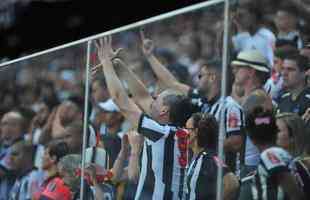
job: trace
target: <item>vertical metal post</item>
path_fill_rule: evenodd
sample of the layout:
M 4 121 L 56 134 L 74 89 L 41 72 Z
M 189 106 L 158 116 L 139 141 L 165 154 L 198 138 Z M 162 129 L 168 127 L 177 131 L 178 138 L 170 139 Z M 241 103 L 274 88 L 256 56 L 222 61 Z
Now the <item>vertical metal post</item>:
M 84 99 L 85 103 L 84 108 L 84 115 L 83 136 L 83 140 L 82 155 L 81 174 L 80 194 L 80 196 L 81 200 L 84 200 L 84 181 L 85 163 L 85 158 L 87 142 L 87 137 L 88 119 L 88 108 L 89 90 L 89 81 L 90 63 L 90 57 L 91 41 L 88 41 L 87 44 L 87 49 L 86 68 L 86 72 L 85 95 Z
M 223 105 L 220 107 L 224 108 L 225 106 L 226 91 L 227 79 L 227 74 L 228 48 L 228 44 L 229 16 L 229 0 L 225 0 L 224 17 L 224 29 L 223 42 L 222 61 L 223 59 L 222 66 L 222 70 L 221 91 L 221 102 L 219 102 Z M 225 158 L 224 151 L 225 127 L 225 123 L 224 118 L 225 120 L 225 113 L 223 108 L 220 113 L 220 126 L 218 144 L 218 153 L 219 159 L 223 160 L 224 162 Z M 219 166 L 217 176 L 217 200 L 222 200 L 223 198 L 223 168 Z

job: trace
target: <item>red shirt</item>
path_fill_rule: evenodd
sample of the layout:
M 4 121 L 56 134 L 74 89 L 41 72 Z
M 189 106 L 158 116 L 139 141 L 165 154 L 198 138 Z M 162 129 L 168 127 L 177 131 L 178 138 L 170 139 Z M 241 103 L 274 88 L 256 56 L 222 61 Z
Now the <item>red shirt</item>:
M 70 190 L 68 186 L 65 185 L 63 181 L 60 177 L 56 176 L 56 177 L 48 180 L 50 181 L 44 182 L 47 184 L 44 184 L 45 186 L 40 194 L 38 199 L 41 200 L 70 200 L 72 199 L 72 195 Z

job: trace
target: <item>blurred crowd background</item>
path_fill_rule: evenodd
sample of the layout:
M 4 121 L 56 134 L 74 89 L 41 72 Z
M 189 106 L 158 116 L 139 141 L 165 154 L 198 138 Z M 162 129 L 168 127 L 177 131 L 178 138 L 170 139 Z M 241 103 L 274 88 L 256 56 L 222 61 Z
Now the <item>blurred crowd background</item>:
M 106 116 L 100 116 L 100 109 L 114 112 L 118 109 L 107 103 L 109 97 L 104 80 L 101 74 L 92 77 L 90 82 L 91 96 L 89 100 L 84 99 L 85 86 L 86 50 L 87 44 L 85 43 L 3 67 L 0 72 L 0 118 L 10 111 L 18 111 L 25 118 L 18 137 L 28 138 L 36 145 L 46 145 L 49 140 L 57 138 L 66 138 L 70 133 L 70 129 L 82 127 L 71 123 L 77 119 L 82 123 L 83 106 L 86 101 L 90 106 L 89 120 L 94 126 L 94 131 L 103 134 L 104 123 L 114 123 Z M 201 65 L 210 59 L 222 56 L 223 26 L 223 5 L 220 4 L 154 23 L 135 29 L 113 35 L 113 46 L 125 48 L 122 57 L 147 87 L 150 93 L 156 95 L 161 91 L 161 86 L 143 54 L 141 47 L 140 29 L 143 28 L 146 36 L 154 41 L 156 57 L 172 72 L 179 81 L 193 87 L 197 87 Z M 263 53 L 273 70 L 274 75 L 282 72 L 275 68 L 277 59 L 281 57 L 282 53 L 291 49 L 310 58 L 310 2 L 305 0 L 235 0 L 231 2 L 231 16 L 229 43 L 229 59 L 233 60 L 240 51 L 250 49 L 253 45 Z M 9 34 L 9 30 L 18 20 L 18 14 L 27 13 L 27 6 L 34 2 L 30 0 L 1 0 L 0 5 L 0 30 Z M 248 44 L 241 34 L 243 30 L 255 35 L 263 34 L 265 38 L 254 44 Z M 18 46 L 23 44 L 17 34 L 13 34 L 5 39 L 10 48 L 22 48 Z M 68 26 L 77 27 L 83 23 L 83 19 L 78 16 L 71 16 L 66 22 Z M 95 66 L 99 64 L 94 43 L 91 44 L 90 65 Z M 72 142 L 71 151 L 80 154 L 81 146 L 81 140 Z M 122 117 L 112 116 L 120 119 L 118 123 L 122 124 L 122 132 L 127 131 L 129 126 Z M 0 143 L 4 146 L 7 138 L 5 130 L 1 129 Z M 275 102 L 280 95 L 279 91 L 268 91 Z M 114 143 L 108 143 L 120 151 L 120 138 Z M 1 62 L 9 61 L 10 57 L 0 55 Z M 33 50 L 21 52 L 18 56 L 28 55 Z M 50 135 L 43 135 L 48 128 L 58 131 L 50 131 Z M 74 130 L 74 134 L 81 134 L 82 129 Z M 243 6 L 247 6 L 251 2 L 251 6 L 242 10 Z M 118 152 L 111 152 L 115 158 Z M 34 31 L 39 31 L 40 27 L 37 27 Z M 73 105 L 65 105 L 69 101 Z M 50 4 L 54 1 L 45 0 Z M 36 165 L 40 167 L 39 160 Z M 57 109 L 57 117 L 54 116 Z M 81 135 L 75 135 L 81 139 Z M 1 38 L 2 43 L 6 42 Z M 310 67 L 308 62 L 307 70 Z

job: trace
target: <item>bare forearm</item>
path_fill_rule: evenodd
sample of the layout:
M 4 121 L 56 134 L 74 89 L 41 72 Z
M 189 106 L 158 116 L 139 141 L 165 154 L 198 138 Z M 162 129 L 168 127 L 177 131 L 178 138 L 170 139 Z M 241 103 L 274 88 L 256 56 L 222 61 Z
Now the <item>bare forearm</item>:
M 121 82 L 117 76 L 117 75 L 113 67 L 112 62 L 106 62 L 104 68 L 104 74 L 105 76 L 108 89 L 112 97 L 116 102 L 119 106 L 120 105 L 128 106 L 129 97 L 128 96 L 126 93 L 125 89 L 123 87 Z
M 154 55 L 150 55 L 147 59 L 149 62 L 153 70 L 157 77 L 162 83 L 168 87 L 179 91 L 180 92 L 184 93 L 182 94 L 187 94 L 190 88 L 190 87 L 186 85 L 179 82 L 165 66 L 160 63 L 160 62 Z
M 124 177 L 124 173 L 125 169 L 124 171 L 125 166 L 126 156 L 127 153 L 122 150 L 121 150 L 118 155 L 117 159 L 115 161 L 112 169 L 113 175 L 113 180 L 116 181 L 120 180 L 123 175 Z
M 132 152 L 129 159 L 128 174 L 129 181 L 130 180 L 136 182 L 138 181 L 139 175 L 139 161 L 140 153 L 138 152 Z
M 116 103 L 119 107 L 122 113 L 132 124 L 135 128 L 138 124 L 138 121 L 141 114 L 141 112 L 137 106 L 132 102 L 131 101 L 123 87 L 121 82 L 117 76 L 112 64 L 112 62 L 106 62 L 104 65 L 104 73 L 109 91 L 112 98 Z
M 148 114 L 150 114 L 150 106 L 153 100 L 147 89 L 142 82 L 129 68 L 124 62 L 120 61 L 119 62 L 121 72 L 120 74 L 122 79 L 123 79 L 127 82 L 129 90 L 133 95 L 132 97 L 137 105 L 138 105 Z

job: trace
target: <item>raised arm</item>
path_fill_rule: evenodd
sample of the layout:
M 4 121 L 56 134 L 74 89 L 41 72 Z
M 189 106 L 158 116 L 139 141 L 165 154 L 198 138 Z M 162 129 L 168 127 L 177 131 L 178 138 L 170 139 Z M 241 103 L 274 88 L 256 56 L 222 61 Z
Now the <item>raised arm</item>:
M 128 136 L 129 135 L 125 134 L 122 139 L 121 149 L 116 160 L 115 161 L 112 169 L 111 170 L 113 174 L 113 181 L 117 181 L 126 180 L 128 179 L 128 174 L 126 169 L 125 171 L 125 165 L 129 155 L 130 150 L 129 145 Z
M 40 134 L 39 140 L 39 144 L 40 144 L 44 145 L 48 143 L 48 141 L 52 140 L 52 131 L 53 123 L 55 119 L 57 110 L 57 108 L 54 108 L 52 112 L 51 112 L 45 125 L 43 126 L 41 136 Z
M 113 67 L 112 61 L 115 57 L 118 51 L 113 51 L 112 46 L 112 40 L 111 36 L 107 36 L 97 42 L 96 44 L 98 51 L 98 57 L 101 63 L 103 71 L 105 76 L 108 89 L 113 100 L 118 106 L 121 112 L 125 117 L 125 118 L 129 120 L 134 127 L 138 126 L 139 119 L 142 113 L 142 112 L 135 103 L 131 100 L 123 87 L 121 82 L 118 77 Z
M 132 131 L 128 133 L 128 137 L 131 148 L 129 160 L 128 169 L 128 176 L 129 180 L 134 182 L 138 182 L 140 171 L 140 165 L 139 167 L 140 160 L 140 156 L 143 146 L 143 140 L 144 142 L 143 136 L 139 135 L 137 132 L 133 131 Z
M 189 92 L 190 88 L 188 85 L 180 83 L 166 67 L 157 59 L 153 53 L 154 47 L 153 41 L 149 39 L 145 38 L 144 32 L 141 29 L 140 34 L 140 35 L 142 42 L 142 49 L 144 54 L 151 66 L 153 70 L 157 77 L 160 81 L 162 83 L 169 88 L 176 90 L 186 95 Z
M 136 75 L 123 60 L 116 58 L 118 59 L 114 59 L 113 64 L 120 66 L 121 73 L 120 74 L 120 78 L 124 79 L 127 82 L 130 93 L 133 94 L 132 98 L 138 106 L 143 109 L 143 111 L 149 115 L 150 115 L 150 110 L 151 104 L 153 101 L 153 99 L 146 88 L 142 82 Z

